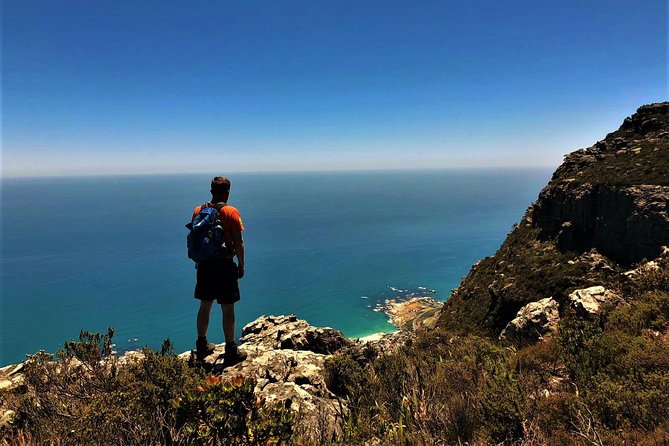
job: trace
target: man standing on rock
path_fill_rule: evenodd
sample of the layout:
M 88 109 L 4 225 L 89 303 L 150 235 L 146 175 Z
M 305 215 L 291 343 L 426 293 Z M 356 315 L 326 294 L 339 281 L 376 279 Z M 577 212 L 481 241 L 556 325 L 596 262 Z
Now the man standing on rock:
M 246 354 L 239 351 L 235 342 L 235 321 L 234 304 L 241 299 L 238 282 L 244 275 L 245 260 L 244 255 L 244 242 L 242 237 L 243 225 L 239 211 L 234 207 L 227 204 L 231 184 L 228 178 L 218 175 L 211 182 L 211 201 L 195 208 L 191 220 L 190 229 L 199 217 L 206 214 L 200 212 L 212 208 L 219 212 L 213 212 L 214 219 L 223 230 L 226 251 L 221 255 L 196 262 L 197 278 L 193 297 L 201 301 L 197 317 L 197 327 L 196 356 L 199 361 L 214 352 L 215 345 L 207 342 L 207 333 L 212 305 L 215 299 L 221 306 L 223 317 L 223 330 L 225 337 L 225 345 L 224 366 L 233 365 L 246 359 Z M 233 260 L 237 256 L 237 263 Z

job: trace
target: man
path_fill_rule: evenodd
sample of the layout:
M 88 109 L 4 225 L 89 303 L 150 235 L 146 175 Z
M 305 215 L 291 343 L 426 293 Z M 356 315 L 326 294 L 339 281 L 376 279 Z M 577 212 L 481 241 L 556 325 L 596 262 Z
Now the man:
M 223 227 L 226 247 L 231 247 L 227 258 L 203 261 L 196 264 L 197 278 L 194 294 L 195 298 L 200 300 L 200 305 L 197 317 L 197 327 L 196 356 L 199 361 L 214 352 L 215 345 L 207 342 L 207 333 L 212 305 L 215 299 L 221 306 L 223 317 L 223 330 L 226 342 L 225 346 L 224 365 L 232 365 L 242 361 L 246 358 L 246 354 L 239 351 L 235 342 L 235 321 L 234 304 L 241 299 L 237 280 L 244 276 L 245 259 L 244 254 L 244 244 L 242 236 L 243 226 L 240 214 L 237 209 L 227 204 L 229 197 L 231 183 L 227 177 L 217 176 L 211 181 L 211 201 L 205 205 L 219 209 L 221 227 Z M 192 221 L 204 205 L 195 208 L 193 214 Z M 237 263 L 233 262 L 236 255 Z

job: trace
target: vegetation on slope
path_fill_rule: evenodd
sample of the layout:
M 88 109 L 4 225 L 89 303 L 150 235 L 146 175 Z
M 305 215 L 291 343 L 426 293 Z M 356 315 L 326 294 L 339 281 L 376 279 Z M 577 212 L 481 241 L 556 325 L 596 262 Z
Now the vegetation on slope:
M 336 357 L 330 362 L 328 375 L 333 391 L 348 399 L 351 409 L 347 442 L 360 445 L 371 438 L 381 439 L 380 444 L 520 444 L 525 445 L 632 444 L 669 445 L 669 345 L 669 260 L 663 260 L 659 268 L 646 270 L 633 281 L 623 284 L 620 290 L 628 303 L 605 312 L 598 318 L 588 321 L 574 316 L 563 320 L 555 336 L 537 344 L 517 350 L 501 346 L 490 340 L 470 335 L 460 336 L 441 328 L 434 332 L 423 332 L 409 345 L 393 353 L 360 365 L 348 357 Z
M 615 185 L 669 185 L 669 113 L 669 102 L 658 104 L 650 104 L 639 108 L 636 114 L 626 119 L 618 130 L 607 135 L 605 139 L 586 149 L 572 153 L 566 157 L 565 164 L 558 169 L 553 177 L 552 182 L 571 180 L 580 183 Z
M 608 261 L 600 256 L 582 255 L 572 252 L 560 252 L 552 241 L 541 241 L 538 236 L 539 230 L 531 226 L 526 217 L 522 222 L 513 229 L 495 255 L 482 260 L 475 265 L 445 305 L 439 322 L 442 327 L 454 332 L 465 333 L 476 333 L 487 336 L 497 336 L 523 305 L 548 297 L 563 301 L 572 290 L 608 282 L 613 268 Z
M 22 385 L 2 394 L 3 406 L 14 411 L 12 423 L 3 431 L 2 445 L 217 445 L 260 445 L 284 443 L 292 435 L 293 415 L 284 407 L 263 407 L 263 403 L 254 397 L 254 382 L 241 377 L 225 382 L 214 376 L 207 376 L 200 367 L 189 367 L 188 363 L 176 356 L 166 341 L 160 353 L 146 349 L 140 359 L 122 365 L 111 352 L 113 330 L 106 334 L 82 333 L 79 342 L 70 341 L 54 357 L 43 352 L 33 355 L 24 365 Z

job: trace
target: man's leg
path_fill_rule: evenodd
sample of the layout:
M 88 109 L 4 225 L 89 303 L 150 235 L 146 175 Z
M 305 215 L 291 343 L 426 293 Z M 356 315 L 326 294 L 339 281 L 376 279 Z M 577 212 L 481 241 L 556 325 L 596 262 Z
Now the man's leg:
M 198 338 L 196 342 L 196 352 L 198 360 L 202 360 L 207 356 L 214 352 L 216 345 L 207 342 L 206 336 L 208 329 L 210 313 L 212 307 L 213 301 L 206 301 L 200 300 L 200 306 L 197 317 L 197 328 Z
M 209 322 L 211 309 L 212 307 L 213 301 L 207 301 L 201 300 L 199 310 L 197 316 L 197 330 L 198 338 L 206 338 Z
M 235 339 L 236 322 L 235 320 L 234 303 L 232 304 L 221 304 L 223 315 L 223 329 L 225 337 L 226 343 L 234 343 Z
M 235 342 L 235 321 L 234 304 L 222 304 L 223 318 L 223 328 L 226 340 L 224 364 L 228 366 L 236 364 L 245 360 L 247 356 L 246 353 L 239 351 Z

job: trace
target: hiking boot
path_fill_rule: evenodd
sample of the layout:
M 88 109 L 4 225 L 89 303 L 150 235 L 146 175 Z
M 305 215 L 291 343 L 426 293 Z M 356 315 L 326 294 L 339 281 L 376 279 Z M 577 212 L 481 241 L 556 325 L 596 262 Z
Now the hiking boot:
M 214 352 L 216 348 L 216 345 L 212 343 L 208 343 L 205 338 L 203 342 L 198 341 L 200 340 L 196 341 L 196 358 L 199 362 L 203 360 Z
M 244 361 L 247 357 L 246 353 L 242 352 L 238 349 L 236 343 L 226 343 L 225 348 L 224 363 L 222 364 L 226 367 L 234 365 Z

